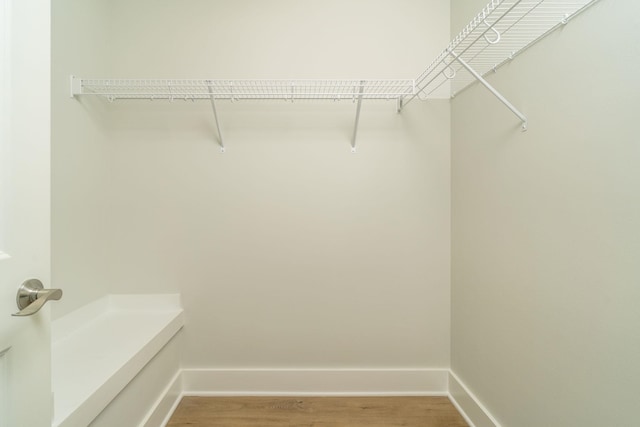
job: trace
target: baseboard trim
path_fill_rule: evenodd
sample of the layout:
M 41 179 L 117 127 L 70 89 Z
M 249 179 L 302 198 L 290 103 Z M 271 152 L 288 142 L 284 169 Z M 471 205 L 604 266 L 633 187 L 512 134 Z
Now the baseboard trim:
M 452 403 L 465 419 L 470 427 L 502 427 L 487 409 L 455 374 L 447 369 L 182 369 L 174 377 L 155 404 L 140 427 L 165 427 L 168 423 L 183 396 L 448 396 Z
M 180 369 L 174 376 L 153 405 L 148 414 L 140 425 L 140 427 L 165 427 L 168 423 L 179 403 L 182 397 L 182 371 Z
M 448 380 L 449 397 L 453 404 L 471 427 L 502 427 L 487 409 L 456 375 L 453 371 L 449 371 L 449 382 Z
M 191 396 L 293 396 L 358 396 L 373 395 L 400 396 L 404 395 L 421 396 L 446 396 L 448 392 L 448 370 L 444 369 L 239 369 L 184 369 L 182 373 L 183 377 L 183 394 Z

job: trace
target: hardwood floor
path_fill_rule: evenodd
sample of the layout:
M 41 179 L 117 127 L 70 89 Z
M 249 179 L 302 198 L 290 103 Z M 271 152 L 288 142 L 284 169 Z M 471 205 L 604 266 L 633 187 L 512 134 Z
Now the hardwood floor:
M 411 427 L 469 427 L 447 397 L 257 397 L 184 397 L 166 427 L 204 427 L 214 426 L 237 427 L 272 427 L 276 426 L 299 427 L 394 427 L 398 426 Z

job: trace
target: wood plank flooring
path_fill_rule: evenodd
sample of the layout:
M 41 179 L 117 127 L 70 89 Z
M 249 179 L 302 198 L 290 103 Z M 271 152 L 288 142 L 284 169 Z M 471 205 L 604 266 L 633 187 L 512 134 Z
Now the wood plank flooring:
M 469 427 L 447 397 L 260 397 L 184 397 L 166 427 L 215 427 L 219 426 L 232 427 L 273 427 L 277 426 L 298 427 L 397 427 Z

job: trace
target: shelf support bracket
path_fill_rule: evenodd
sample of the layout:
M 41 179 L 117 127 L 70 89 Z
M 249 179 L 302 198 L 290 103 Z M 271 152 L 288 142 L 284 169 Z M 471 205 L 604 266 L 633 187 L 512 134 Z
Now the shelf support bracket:
M 364 85 L 365 81 L 361 81 L 360 83 L 358 97 L 357 102 L 355 122 L 353 134 L 351 144 L 351 152 L 354 153 L 356 152 L 356 140 L 359 122 L 362 101 L 363 97 Z
M 522 113 L 491 85 L 476 71 L 465 61 L 452 50 L 450 49 L 449 54 L 454 57 L 457 62 L 459 63 L 471 74 L 484 86 L 522 121 L 522 131 L 526 131 L 528 122 L 527 117 Z
M 82 93 L 82 83 L 81 79 L 74 77 L 76 76 L 70 75 L 70 97 L 73 98 L 77 95 L 83 94 Z
M 213 112 L 217 129 L 219 140 L 220 148 L 220 152 L 223 153 L 225 152 L 225 149 L 223 137 L 221 130 L 218 116 L 216 106 L 215 98 L 211 85 L 209 85 L 208 88 Z

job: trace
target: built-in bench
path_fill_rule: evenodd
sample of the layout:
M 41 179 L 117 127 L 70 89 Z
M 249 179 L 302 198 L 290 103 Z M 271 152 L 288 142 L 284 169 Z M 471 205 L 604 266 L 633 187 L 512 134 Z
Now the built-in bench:
M 54 399 L 54 416 L 53 427 L 76 427 L 89 425 L 182 327 L 184 322 L 179 295 L 108 295 L 54 321 L 52 325 L 52 376 Z

